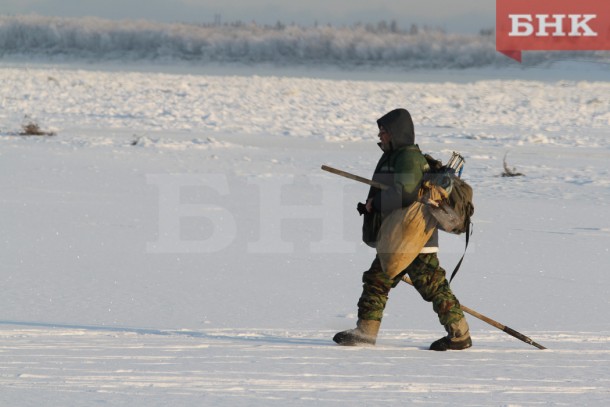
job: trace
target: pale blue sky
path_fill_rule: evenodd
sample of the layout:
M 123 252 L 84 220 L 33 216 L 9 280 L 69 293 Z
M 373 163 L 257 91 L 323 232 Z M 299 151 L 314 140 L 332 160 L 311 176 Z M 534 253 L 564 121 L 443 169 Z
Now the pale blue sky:
M 407 28 L 413 23 L 443 28 L 451 32 L 477 32 L 482 28 L 491 28 L 495 26 L 495 0 L 426 0 L 422 1 L 404 0 L 243 0 L 0 0 L 0 14 L 35 14 L 47 16 L 61 16 L 65 17 L 90 16 L 113 19 L 143 19 L 166 22 L 184 21 L 189 22 L 213 22 L 216 15 L 220 15 L 223 22 L 240 20 L 246 22 L 253 21 L 264 24 L 273 24 L 278 21 L 286 23 L 293 22 L 304 25 L 311 25 L 317 22 L 321 24 L 348 25 L 358 22 L 375 23 L 381 20 L 396 20 L 400 27 Z

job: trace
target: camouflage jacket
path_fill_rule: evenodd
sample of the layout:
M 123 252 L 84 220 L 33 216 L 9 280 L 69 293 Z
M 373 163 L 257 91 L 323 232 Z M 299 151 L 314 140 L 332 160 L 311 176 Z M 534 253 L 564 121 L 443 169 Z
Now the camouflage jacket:
M 421 152 L 418 145 L 414 144 L 413 126 L 409 113 L 403 109 L 398 109 L 387 114 L 378 120 L 379 127 L 383 126 L 392 135 L 391 144 L 388 151 L 384 152 L 377 164 L 373 176 L 373 180 L 390 187 L 385 190 L 371 187 L 366 200 L 373 198 L 373 213 L 365 214 L 363 229 L 363 239 L 366 244 L 375 248 L 378 231 L 384 216 L 393 210 L 409 206 L 417 200 L 424 173 L 430 169 L 427 161 Z M 438 248 L 438 231 L 435 231 L 430 240 L 426 244 L 426 248 Z

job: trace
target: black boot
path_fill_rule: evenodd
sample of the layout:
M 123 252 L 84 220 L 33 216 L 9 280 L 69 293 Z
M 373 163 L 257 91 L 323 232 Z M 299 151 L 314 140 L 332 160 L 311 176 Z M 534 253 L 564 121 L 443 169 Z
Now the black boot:
M 429 349 L 436 351 L 458 350 L 462 350 L 472 347 L 472 341 L 470 335 L 464 339 L 460 340 L 451 339 L 448 337 L 444 337 L 432 343 Z
M 359 318 L 356 328 L 340 332 L 333 337 L 333 341 L 340 345 L 347 346 L 354 346 L 375 345 L 377 336 L 380 326 L 380 321 L 368 320 L 360 320 Z
M 461 318 L 461 319 L 445 326 L 445 330 L 447 331 L 448 335 L 432 343 L 429 350 L 439 351 L 456 350 L 461 350 L 466 349 L 472 346 L 472 342 L 470 337 L 468 324 L 465 318 Z

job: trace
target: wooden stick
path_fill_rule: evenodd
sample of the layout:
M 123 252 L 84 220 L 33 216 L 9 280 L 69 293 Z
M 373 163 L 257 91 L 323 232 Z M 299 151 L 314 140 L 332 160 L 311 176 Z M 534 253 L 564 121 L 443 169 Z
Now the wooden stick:
M 331 167 L 322 164 L 321 169 L 350 179 L 355 180 L 359 182 L 364 183 L 373 187 L 384 190 L 390 188 L 387 185 L 365 178 Z
M 508 334 L 514 337 L 539 349 L 543 350 L 547 349 L 547 348 L 537 343 L 530 338 L 498 322 L 475 311 L 463 305 L 460 305 L 461 309 L 465 312 L 483 321 Z M 409 277 L 405 275 L 402 280 L 413 287 L 413 284 Z

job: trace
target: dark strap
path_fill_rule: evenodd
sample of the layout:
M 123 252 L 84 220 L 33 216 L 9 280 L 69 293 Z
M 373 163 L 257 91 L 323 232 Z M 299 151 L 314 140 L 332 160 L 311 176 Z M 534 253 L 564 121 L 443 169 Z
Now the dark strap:
M 469 242 L 470 236 L 471 235 L 473 231 L 471 227 L 473 223 L 469 222 L 468 223 L 466 229 L 465 244 L 465 248 L 464 253 L 451 274 L 449 282 L 451 282 L 457 273 L 464 259 Z

